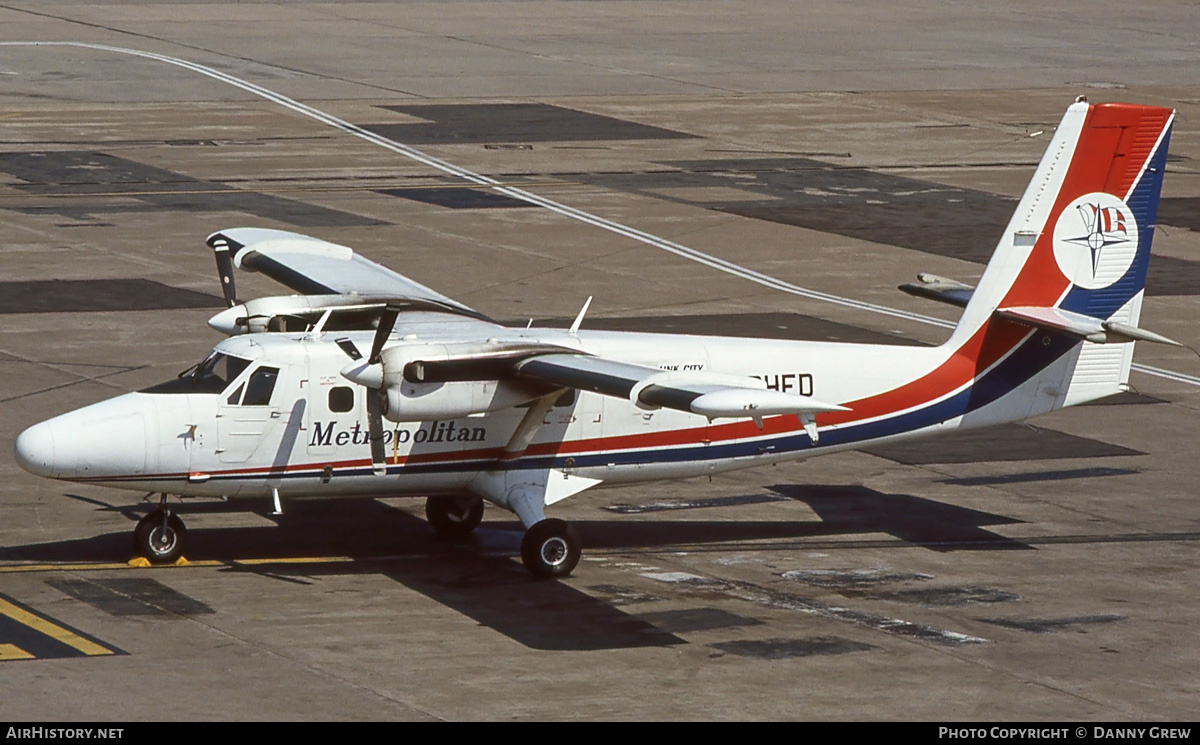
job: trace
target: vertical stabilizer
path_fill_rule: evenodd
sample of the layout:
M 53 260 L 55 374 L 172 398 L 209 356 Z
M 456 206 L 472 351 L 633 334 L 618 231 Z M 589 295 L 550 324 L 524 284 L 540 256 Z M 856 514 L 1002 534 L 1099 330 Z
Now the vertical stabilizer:
M 1008 356 L 1044 367 L 1038 370 L 1010 361 L 1011 381 L 1026 380 L 1016 397 L 1030 402 L 1029 415 L 1117 393 L 1128 380 L 1134 344 L 1128 339 L 1100 333 L 1106 323 L 1135 328 L 1138 324 L 1174 112 L 1169 109 L 1129 104 L 1089 104 L 1080 100 L 1069 107 L 980 280 L 948 345 L 959 355 L 977 353 L 977 370 Z M 1008 395 L 1009 411 L 1019 411 L 1024 404 Z M 1017 346 L 1010 341 L 1021 330 L 1030 335 Z M 1044 354 L 1029 351 L 1040 344 Z M 1055 355 L 1053 365 L 1043 358 Z
M 954 340 L 961 343 L 977 332 L 1000 307 L 1056 308 L 1098 319 L 1136 325 L 1145 281 L 1173 114 L 1171 109 L 1127 104 L 1090 104 L 1080 101 L 1069 107 L 999 243 L 955 331 Z

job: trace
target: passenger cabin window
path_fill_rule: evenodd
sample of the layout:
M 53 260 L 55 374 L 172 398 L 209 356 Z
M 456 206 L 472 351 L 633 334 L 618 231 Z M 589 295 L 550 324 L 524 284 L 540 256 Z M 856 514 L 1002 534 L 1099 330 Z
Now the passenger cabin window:
M 261 367 L 254 371 L 247 383 L 245 396 L 242 402 L 243 406 L 262 406 L 269 405 L 279 372 L 278 368 L 266 367 Z
M 341 413 L 352 411 L 354 404 L 354 393 L 353 389 L 343 386 L 331 388 L 328 395 L 328 404 L 330 412 Z

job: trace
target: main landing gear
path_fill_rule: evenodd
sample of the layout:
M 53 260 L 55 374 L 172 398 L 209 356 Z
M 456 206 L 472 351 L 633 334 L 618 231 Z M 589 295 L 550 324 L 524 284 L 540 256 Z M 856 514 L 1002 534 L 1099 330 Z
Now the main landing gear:
M 574 529 L 566 522 L 559 519 L 548 518 L 535 523 L 526 532 L 521 545 L 522 560 L 527 569 L 537 578 L 559 578 L 568 576 L 580 561 L 582 550 L 580 539 Z
M 522 517 L 523 523 L 526 517 L 536 521 L 529 525 L 521 544 L 521 555 L 524 565 L 537 578 L 560 578 L 568 576 L 580 561 L 582 551 L 581 542 L 575 530 L 565 521 L 558 519 L 545 519 L 540 510 Z M 481 522 L 484 510 L 483 499 L 468 495 L 439 495 L 428 497 L 426 503 L 426 516 L 431 527 L 440 535 L 450 538 L 461 538 L 471 533 Z
M 166 496 L 164 493 L 159 508 L 142 518 L 136 526 L 133 537 L 134 551 L 154 564 L 170 564 L 182 557 L 186 542 L 186 527 L 179 517 L 166 506 Z
M 431 527 L 440 535 L 451 538 L 461 538 L 471 533 L 481 522 L 484 511 L 483 499 L 466 495 L 438 495 L 428 497 L 425 510 L 427 519 Z

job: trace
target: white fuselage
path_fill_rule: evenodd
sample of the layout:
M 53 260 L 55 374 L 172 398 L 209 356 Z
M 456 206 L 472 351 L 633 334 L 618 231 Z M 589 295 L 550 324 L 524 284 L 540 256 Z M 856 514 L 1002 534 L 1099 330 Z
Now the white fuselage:
M 528 408 L 510 406 L 486 413 L 383 422 L 387 473 L 372 470 L 365 388 L 348 381 L 341 373 L 349 360 L 334 340 L 349 337 L 360 350 L 371 347 L 371 332 L 331 332 L 315 339 L 306 334 L 262 333 L 233 337 L 218 344 L 214 352 L 248 362 L 217 390 L 130 393 L 47 421 L 24 434 L 25 466 L 42 475 L 124 488 L 198 496 L 266 496 L 275 488 L 288 497 L 420 495 L 463 491 L 478 473 L 495 467 Z M 565 395 L 545 417 L 527 449 L 507 468 L 550 468 L 610 484 L 692 476 L 861 446 L 863 438 L 836 439 L 837 425 L 821 427 L 822 439 L 813 444 L 795 415 L 766 418 L 761 428 L 750 420 L 716 420 L 669 409 L 648 410 L 621 399 L 583 392 Z M 594 332 L 492 327 L 488 341 L 537 342 L 666 370 L 699 370 L 757 377 L 771 389 L 838 402 L 859 401 L 917 379 L 945 362 L 949 349 L 616 332 Z M 478 340 L 478 327 L 445 314 L 421 313 L 403 320 L 388 345 Z M 256 374 L 263 369 L 278 371 L 266 400 L 250 400 Z M 419 395 L 453 396 L 481 382 L 452 382 L 431 386 Z

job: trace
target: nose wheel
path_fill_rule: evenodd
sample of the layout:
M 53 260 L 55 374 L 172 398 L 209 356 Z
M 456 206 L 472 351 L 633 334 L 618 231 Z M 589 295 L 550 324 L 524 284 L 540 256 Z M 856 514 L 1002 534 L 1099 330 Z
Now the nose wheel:
M 452 495 L 439 495 L 426 498 L 426 516 L 431 527 L 440 535 L 452 538 L 464 537 L 472 532 L 481 522 L 484 511 L 483 500 L 477 497 Z
M 575 530 L 565 521 L 558 519 L 544 519 L 529 527 L 522 541 L 521 550 L 522 560 L 527 569 L 537 578 L 557 578 L 569 576 L 581 558 L 581 543 Z
M 160 508 L 142 518 L 135 528 L 133 540 L 135 552 L 154 564 L 166 564 L 173 563 L 182 557 L 186 541 L 186 528 L 182 520 L 174 513 L 164 508 Z

